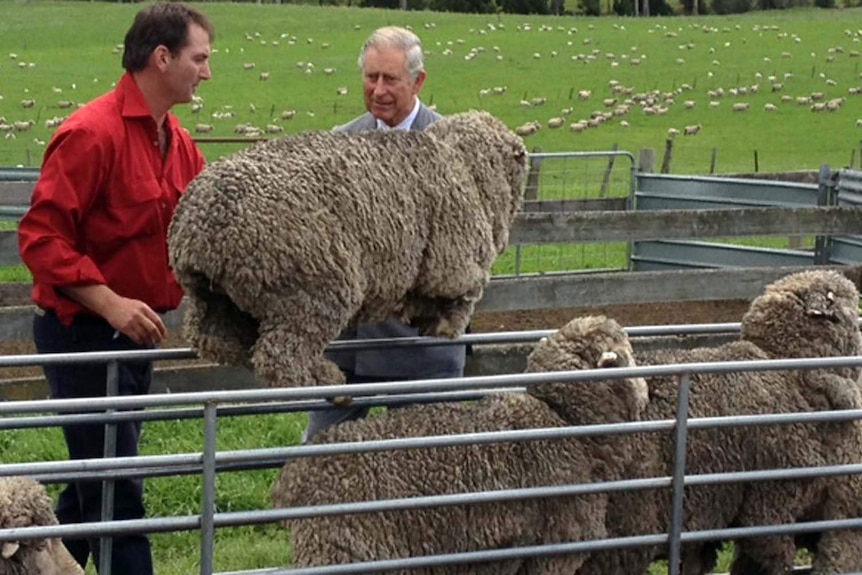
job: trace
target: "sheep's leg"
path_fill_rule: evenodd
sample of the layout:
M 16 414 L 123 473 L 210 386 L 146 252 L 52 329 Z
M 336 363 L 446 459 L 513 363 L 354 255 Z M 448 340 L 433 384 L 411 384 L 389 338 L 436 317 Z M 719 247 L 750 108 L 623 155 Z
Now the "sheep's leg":
M 474 300 L 465 298 L 448 302 L 442 306 L 438 305 L 438 309 L 442 308 L 439 315 L 429 321 L 424 322 L 420 319 L 414 323 L 422 335 L 442 337 L 453 339 L 458 337 L 464 333 L 470 321 L 475 305 Z
M 783 575 L 790 572 L 793 566 L 796 551 L 796 547 L 793 536 L 773 536 L 747 539 L 735 542 L 738 549 L 739 563 L 735 559 L 731 571 L 731 575 L 746 575 L 753 573 L 767 575 Z M 772 522 L 767 520 L 757 523 L 762 524 Z M 753 570 L 754 565 L 758 570 Z
M 731 575 L 765 575 L 766 573 L 760 564 L 746 554 L 740 543 L 737 544 L 730 572 Z
M 862 530 L 851 530 L 829 531 L 821 533 L 816 545 L 812 572 L 816 575 L 838 573 L 859 572 L 862 568 Z M 823 508 L 823 520 L 838 520 L 862 516 L 862 478 L 854 475 L 832 478 L 828 484 L 828 498 Z
M 277 294 L 264 299 L 271 300 L 262 302 L 264 309 L 270 310 L 268 317 L 260 322 L 258 339 L 252 349 L 252 362 L 256 375 L 265 382 L 273 386 L 286 387 L 333 385 L 345 383 L 345 376 L 334 363 L 324 357 L 323 353 L 327 345 L 347 323 L 349 312 L 335 297 L 327 298 L 324 291 L 312 295 L 299 290 L 286 294 Z
M 820 540 L 817 546 L 815 558 L 812 568 L 812 575 L 826 575 L 836 573 L 842 573 L 859 572 L 862 568 L 862 530 L 843 530 L 822 533 Z

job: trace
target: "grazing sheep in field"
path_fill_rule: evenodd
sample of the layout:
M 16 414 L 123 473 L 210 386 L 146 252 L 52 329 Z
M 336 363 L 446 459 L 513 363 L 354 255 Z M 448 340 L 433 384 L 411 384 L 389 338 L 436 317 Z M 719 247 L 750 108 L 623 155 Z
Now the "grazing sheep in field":
M 211 124 L 197 123 L 194 128 L 195 133 L 209 133 L 214 130 L 214 126 Z
M 790 275 L 771 284 L 751 305 L 744 317 L 741 340 L 715 348 L 660 351 L 636 355 L 640 365 L 856 355 L 862 348 L 858 325 L 858 293 L 854 284 L 835 271 L 813 271 Z M 684 504 L 685 530 L 700 530 L 794 522 L 798 520 L 837 519 L 860 516 L 862 495 L 858 476 L 715 485 L 686 488 Z M 862 439 L 858 421 L 850 423 L 719 428 L 690 431 L 687 445 L 686 474 L 697 474 L 851 463 L 862 459 Z M 694 374 L 692 378 L 688 416 L 693 417 L 809 412 L 862 407 L 857 370 L 844 368 L 812 371 Z M 610 537 L 666 532 L 670 529 L 670 492 L 655 490 L 613 494 L 609 502 L 607 525 Z M 763 571 L 738 570 L 734 574 L 780 575 L 789 572 L 795 553 L 793 537 L 771 537 L 737 541 L 741 564 L 756 565 Z M 836 531 L 821 535 L 814 564 L 814 573 L 834 573 L 862 569 L 862 544 L 858 532 Z M 665 546 L 594 553 L 578 575 L 643 574 L 651 561 L 664 554 Z M 636 477 L 658 477 L 672 474 L 674 443 L 672 434 L 645 434 L 621 441 L 634 441 L 641 454 L 642 467 Z M 641 419 L 660 420 L 675 418 L 678 384 L 676 377 L 648 377 L 650 401 Z M 682 574 L 695 575 L 709 572 L 714 566 L 715 544 L 684 544 Z
M 703 127 L 699 124 L 695 125 L 688 125 L 684 127 L 683 134 L 687 136 L 692 135 L 690 136 L 697 135 L 702 128 Z
M 555 129 L 562 127 L 565 123 L 565 118 L 561 117 L 555 117 L 550 119 L 549 119 L 547 124 L 549 128 Z
M 70 554 L 59 538 L 34 540 L 12 541 L 0 543 L 0 575 L 83 575 L 84 571 Z M 20 477 L 0 478 L 0 529 L 7 529 L 57 525 L 57 520 L 52 509 L 52 502 L 42 485 L 28 478 Z
M 609 480 L 624 475 L 636 451 L 608 449 L 608 437 L 598 437 L 498 443 L 294 459 L 284 466 L 270 493 L 277 508 L 572 484 Z M 309 518 L 284 522 L 290 531 L 293 566 L 313 566 L 587 540 L 605 536 L 604 512 L 608 494 L 597 494 L 395 511 Z M 527 393 L 492 395 L 473 403 L 411 406 L 329 428 L 313 437 L 312 443 L 333 443 L 555 427 L 636 420 L 646 404 L 646 384 L 641 378 L 584 382 L 579 384 L 557 382 L 529 385 Z M 556 333 L 540 342 L 529 358 L 527 371 L 538 372 L 632 366 L 632 351 L 626 334 L 617 323 L 601 316 L 574 319 Z M 513 575 L 517 574 L 550 575 L 573 574 L 586 558 L 585 554 L 528 558 L 402 571 L 406 575 Z
M 750 107 L 750 103 L 745 103 L 739 102 L 733 104 L 732 109 L 735 112 L 743 112 L 748 111 Z
M 534 122 L 529 122 L 515 128 L 515 132 L 518 136 L 525 137 L 532 135 L 538 132 L 541 128 L 541 124 L 536 121 L 532 121 Z
M 170 225 L 168 242 L 171 265 L 190 302 L 185 324 L 186 338 L 205 357 L 225 364 L 252 366 L 261 381 L 274 386 L 334 385 L 343 382 L 343 373 L 322 355 L 327 344 L 349 325 L 374 322 L 397 316 L 426 335 L 457 337 L 463 332 L 489 278 L 489 268 L 508 243 L 509 228 L 522 197 L 528 157 L 522 141 L 493 116 L 483 112 L 470 112 L 442 118 L 424 131 L 380 131 L 356 133 L 311 132 L 269 140 L 211 164 L 188 186 Z
M 765 104 L 764 105 L 764 111 L 777 111 L 778 109 L 779 108 L 775 105 L 771 103 L 767 103 Z

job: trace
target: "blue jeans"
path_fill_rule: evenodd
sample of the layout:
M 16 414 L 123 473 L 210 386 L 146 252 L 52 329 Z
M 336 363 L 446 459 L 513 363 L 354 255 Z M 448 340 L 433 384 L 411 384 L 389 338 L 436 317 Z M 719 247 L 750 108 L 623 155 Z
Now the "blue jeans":
M 98 317 L 79 315 L 69 327 L 64 326 L 52 311 L 38 312 L 34 319 L 34 339 L 38 353 L 63 353 L 144 349 L 113 329 L 106 321 Z M 68 365 L 44 365 L 43 369 L 54 399 L 101 397 L 106 395 L 107 366 L 103 363 Z M 67 485 L 60 495 L 55 513 L 61 524 L 101 521 L 102 481 L 80 481 Z M 111 570 L 112 575 L 153 575 L 150 541 L 145 534 L 120 535 L 113 539 Z M 104 424 L 79 424 L 62 427 L 70 459 L 90 459 L 104 457 Z M 139 519 L 145 517 L 142 480 L 118 479 L 115 483 L 114 520 Z M 137 361 L 119 363 L 119 396 L 148 394 L 152 375 L 152 362 Z M 117 424 L 117 457 L 137 456 L 141 422 L 122 422 Z M 100 554 L 99 537 L 84 539 L 64 539 L 64 543 L 78 563 L 84 568 L 91 553 L 98 568 Z

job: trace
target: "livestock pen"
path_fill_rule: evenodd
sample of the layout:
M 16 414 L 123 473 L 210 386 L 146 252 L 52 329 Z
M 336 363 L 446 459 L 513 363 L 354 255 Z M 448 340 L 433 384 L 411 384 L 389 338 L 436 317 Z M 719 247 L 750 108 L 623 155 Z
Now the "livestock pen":
M 856 208 L 842 203 L 850 194 L 838 191 L 838 205 L 754 205 L 688 210 L 667 209 L 637 210 L 637 192 L 644 189 L 640 182 L 649 178 L 654 186 L 665 180 L 679 185 L 678 176 L 636 175 L 609 198 L 567 196 L 579 202 L 578 212 L 560 210 L 568 200 L 542 192 L 519 216 L 512 233 L 512 246 L 617 242 L 627 246 L 632 242 L 670 239 L 702 239 L 765 235 L 830 237 L 857 233 L 862 227 L 862 217 Z M 600 307 L 614 304 L 752 299 L 768 281 L 815 264 L 815 249 L 796 249 L 796 256 L 811 258 L 798 260 L 792 265 L 760 265 L 755 267 L 703 266 L 654 271 L 630 271 L 627 259 L 596 272 L 551 272 L 494 277 L 479 308 L 479 313 L 565 309 L 579 303 Z M 244 370 L 188 364 L 157 369 L 154 389 L 173 393 L 133 399 L 108 399 L 85 407 L 113 413 L 74 415 L 68 417 L 113 421 L 126 417 L 155 421 L 163 419 L 202 419 L 201 427 L 216 426 L 213 418 L 276 412 L 304 411 L 327 405 L 323 398 L 336 395 L 337 388 L 305 390 L 259 390 L 259 384 Z M 443 382 L 424 382 L 350 390 L 370 395 L 363 400 L 376 405 L 405 399 L 386 395 L 424 393 L 421 398 L 411 397 L 409 401 L 471 400 L 491 388 L 503 393 L 522 387 L 527 380 L 520 375 L 531 343 L 548 332 L 495 334 L 471 334 L 456 344 L 474 343 L 476 353 L 470 358 L 469 373 L 475 377 Z M 128 460 L 96 461 L 97 479 L 116 477 L 117 473 L 162 476 L 179 473 L 201 477 L 202 485 L 216 480 L 203 470 L 205 457 L 220 478 L 235 470 L 279 466 L 286 458 L 318 454 L 311 446 L 218 453 L 203 440 L 201 451 Z M 130 528 L 155 531 L 201 529 L 201 570 L 214 569 L 212 559 L 206 558 L 216 528 L 278 520 L 299 512 L 265 510 L 210 513 L 203 501 L 208 490 L 202 487 L 200 508 L 184 516 L 151 518 L 139 525 L 114 525 L 106 523 L 81 528 L 119 532 Z M 638 337 L 652 336 L 638 341 L 639 346 L 697 345 L 734 338 L 736 326 L 726 324 L 706 326 L 675 326 L 649 329 L 629 327 L 629 333 Z M 57 416 L 21 417 L 17 415 L 73 412 L 77 406 L 53 402 L 31 402 L 7 401 L 2 407 L 5 429 L 61 424 Z M 28 473 L 55 483 L 95 469 L 79 462 L 11 463 L 6 449 L 0 474 Z M 2 340 L 28 339 L 32 308 L 25 306 L 2 310 Z M 4 399 L 45 396 L 45 385 L 39 377 L 2 382 L 0 394 Z M 685 541 L 731 538 L 736 534 L 681 534 L 677 537 L 659 534 L 651 539 L 621 544 L 655 543 L 680 545 Z M 189 362 L 194 356 L 194 351 L 182 349 L 151 352 L 156 359 Z M 3 358 L 0 367 L 35 365 L 45 358 L 23 356 Z M 804 188 L 817 197 L 820 185 L 831 190 L 847 190 L 828 173 L 821 183 Z M 856 419 L 856 413 L 806 414 L 815 421 Z M 832 262 L 860 284 L 853 257 Z M 572 548 L 528 549 L 514 553 L 550 553 L 582 549 L 586 542 L 578 542 Z M 541 179 L 551 180 L 557 158 L 543 158 Z M 725 189 L 739 189 L 753 184 L 724 179 Z M 656 428 L 657 432 L 677 429 L 675 421 L 668 421 Z M 654 486 L 671 489 L 675 479 L 668 476 Z M 324 572 L 364 572 L 369 565 L 338 570 Z M 428 345 L 428 341 L 404 341 L 385 345 Z M 807 362 L 768 366 L 803 369 Z M 671 374 L 679 374 L 691 367 L 667 366 Z M 746 366 L 713 366 L 709 369 L 757 369 Z M 362 445 L 374 449 L 386 449 L 394 445 L 385 443 Z M 0 242 L 13 245 L 13 234 L 0 235 Z M 592 377 L 581 372 L 568 376 L 574 381 Z M 168 320 L 175 329 L 179 324 L 179 312 Z M 711 178 L 693 178 L 687 184 L 696 185 Z M 569 319 L 561 314 L 557 323 L 546 327 L 557 327 Z M 589 186 L 593 193 L 601 189 L 601 180 Z M 572 486 L 572 493 L 597 488 Z M 800 476 L 818 473 L 822 470 L 800 470 Z M 611 548 L 619 542 L 603 542 L 596 545 Z M 142 412 L 125 412 L 132 407 L 149 408 Z M 858 472 L 852 469 L 826 471 L 830 473 Z M 647 431 L 652 423 L 629 431 Z M 203 433 L 205 439 L 215 432 L 215 427 Z M 591 431 L 572 429 L 573 436 Z M 691 486 L 705 478 L 689 478 Z M 806 530 L 806 526 L 788 526 L 792 530 Z M 823 249 L 836 245 L 827 238 Z M 21 186 L 27 194 L 32 183 Z M 738 480 L 752 480 L 751 476 L 742 475 Z M 858 365 L 850 357 L 845 365 Z M 616 202 L 616 208 L 609 207 L 608 200 Z M 188 393 L 202 389 L 212 390 L 202 393 Z M 739 424 L 753 423 L 743 417 Z M 808 526 L 817 531 L 825 526 Z M 407 505 L 390 501 L 391 506 Z
M 522 390 L 524 385 L 552 381 L 581 385 L 600 378 L 671 376 L 680 378 L 677 420 L 488 433 L 465 436 L 440 436 L 342 444 L 298 446 L 223 452 L 216 449 L 218 419 L 275 412 L 300 411 L 324 407 L 327 399 L 344 392 L 337 386 L 308 389 L 264 389 L 170 394 L 89 400 L 16 401 L 0 403 L 2 429 L 42 428 L 82 422 L 111 424 L 121 420 L 198 419 L 204 431 L 201 450 L 182 454 L 62 462 L 2 463 L 0 476 L 28 475 L 47 483 L 86 479 L 109 482 L 118 478 L 193 474 L 201 476 L 202 489 L 198 512 L 182 516 L 146 518 L 141 520 L 20 529 L 0 530 L 0 540 L 78 535 L 109 537 L 117 533 L 200 531 L 200 574 L 214 573 L 215 531 L 220 528 L 343 513 L 360 513 L 508 501 L 513 499 L 559 497 L 637 489 L 669 489 L 673 494 L 673 530 L 643 536 L 506 549 L 482 550 L 467 554 L 411 558 L 308 569 L 289 569 L 284 565 L 274 565 L 271 569 L 221 572 L 221 575 L 248 573 L 358 573 L 451 565 L 472 562 L 626 548 L 641 545 L 667 545 L 671 573 L 679 573 L 677 559 L 684 543 L 862 527 L 862 518 L 788 525 L 687 532 L 682 529 L 682 494 L 685 487 L 733 482 L 798 479 L 862 473 L 862 464 L 795 469 L 741 471 L 736 473 L 686 476 L 684 452 L 688 433 L 692 430 L 750 425 L 777 425 L 850 421 L 862 418 L 861 410 L 688 419 L 686 405 L 692 374 L 755 370 L 798 370 L 862 366 L 862 357 L 672 365 L 534 374 L 514 374 L 399 383 L 357 385 L 350 390 L 360 401 L 379 406 L 389 403 L 468 400 L 490 393 L 510 393 Z M 238 512 L 216 512 L 217 475 L 243 470 L 279 467 L 292 458 L 400 449 L 420 449 L 469 444 L 547 440 L 603 434 L 664 433 L 673 434 L 678 448 L 672 476 L 547 488 L 534 488 L 287 509 L 266 509 Z M 8 357 L 0 359 L 3 366 L 55 362 L 115 361 L 146 357 L 159 360 L 193 357 L 192 349 L 148 352 L 83 354 L 79 357 Z M 734 325 L 629 328 L 633 341 L 643 337 L 713 332 L 732 333 Z M 475 334 L 455 344 L 497 344 L 512 341 L 534 341 L 548 332 L 512 334 Z

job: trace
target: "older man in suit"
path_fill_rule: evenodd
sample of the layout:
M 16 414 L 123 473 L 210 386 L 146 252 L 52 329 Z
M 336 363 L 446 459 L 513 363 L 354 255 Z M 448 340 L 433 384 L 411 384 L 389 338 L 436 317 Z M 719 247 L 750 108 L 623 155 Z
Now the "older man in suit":
M 426 77 L 422 47 L 419 38 L 407 29 L 390 26 L 377 29 L 363 45 L 359 58 L 363 79 L 365 105 L 367 112 L 347 124 L 337 127 L 334 131 L 353 132 L 381 129 L 422 130 L 441 116 L 423 104 L 418 97 Z M 463 375 L 465 356 L 465 346 L 441 346 L 399 350 L 393 349 L 374 349 L 365 351 L 332 353 L 328 355 L 346 374 L 348 384 L 433 378 L 459 377 Z M 360 325 L 355 329 L 345 330 L 338 339 L 368 339 L 418 336 L 417 330 L 403 323 L 396 317 L 380 323 Z M 311 412 L 303 440 L 307 441 L 317 432 L 327 427 L 367 416 L 367 408 L 349 406 Z

